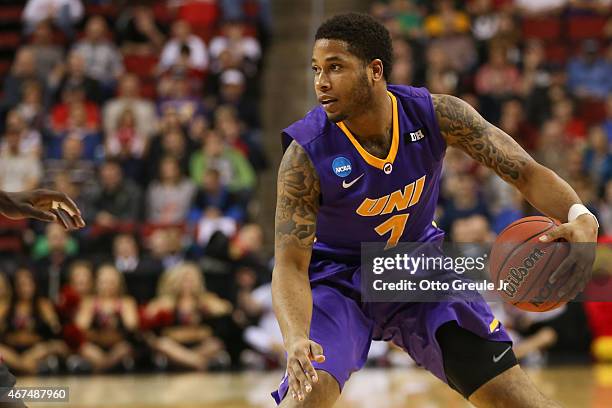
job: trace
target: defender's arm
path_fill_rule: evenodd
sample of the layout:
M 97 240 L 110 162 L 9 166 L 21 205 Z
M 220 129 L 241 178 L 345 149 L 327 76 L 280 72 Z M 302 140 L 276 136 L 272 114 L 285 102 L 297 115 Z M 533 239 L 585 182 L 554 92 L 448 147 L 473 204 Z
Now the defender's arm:
M 312 164 L 304 149 L 293 141 L 285 153 L 281 162 L 278 175 L 276 216 L 275 223 L 275 263 L 272 279 L 272 295 L 274 310 L 282 332 L 285 346 L 288 353 L 287 370 L 292 397 L 302 400 L 311 389 L 311 382 L 317 382 L 317 375 L 309 360 L 324 361 L 322 347 L 309 339 L 309 335 L 312 312 L 312 294 L 308 274 L 308 268 L 315 236 L 316 224 L 316 217 L 319 207 L 320 186 L 318 177 Z

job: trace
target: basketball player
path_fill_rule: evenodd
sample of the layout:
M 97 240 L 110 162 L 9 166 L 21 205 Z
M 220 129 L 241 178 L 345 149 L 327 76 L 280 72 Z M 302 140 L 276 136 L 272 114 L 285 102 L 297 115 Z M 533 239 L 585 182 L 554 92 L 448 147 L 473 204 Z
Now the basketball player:
M 312 59 L 315 89 L 320 105 L 282 132 L 285 152 L 279 169 L 275 235 L 275 264 L 273 276 L 273 300 L 288 355 L 287 372 L 273 398 L 283 407 L 332 407 L 351 373 L 364 366 L 371 340 L 390 340 L 410 354 L 414 360 L 479 407 L 540 407 L 559 406 L 541 394 L 517 364 L 508 335 L 483 301 L 425 303 L 369 303 L 360 301 L 360 242 L 385 242 L 388 248 L 399 242 L 439 242 L 445 234 L 432 223 L 438 194 L 442 164 L 446 146 L 456 146 L 515 186 L 532 205 L 548 216 L 567 222 L 548 233 L 542 240 L 564 238 L 573 242 L 596 242 L 598 224 L 569 185 L 550 170 L 536 163 L 511 137 L 483 119 L 470 105 L 450 95 L 431 95 L 426 89 L 388 85 L 392 64 L 392 44 L 386 28 L 367 15 L 351 13 L 334 17 L 320 25 L 316 35 Z M 581 290 L 589 278 L 592 253 L 574 253 L 562 268 L 573 266 L 573 277 L 559 290 L 569 296 Z M 374 204 L 394 192 L 402 192 L 409 183 L 414 183 L 410 206 L 399 201 L 384 210 Z
M 49 222 L 58 221 L 68 230 L 74 230 L 84 227 L 85 224 L 81 216 L 80 211 L 76 205 L 66 194 L 51 190 L 40 189 L 36 190 L 23 192 L 4 192 L 0 191 L 0 213 L 12 219 L 32 218 Z M 15 378 L 4 364 L 0 364 L 0 395 L 4 397 L 15 384 Z M 5 402 L 0 402 L 0 407 L 22 407 L 26 406 L 20 400 L 13 403 Z

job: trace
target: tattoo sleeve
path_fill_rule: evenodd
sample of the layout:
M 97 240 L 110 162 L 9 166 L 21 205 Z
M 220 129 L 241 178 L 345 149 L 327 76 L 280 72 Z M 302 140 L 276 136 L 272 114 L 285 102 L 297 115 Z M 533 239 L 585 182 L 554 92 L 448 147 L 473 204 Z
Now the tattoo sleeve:
M 285 153 L 281 162 L 278 175 L 275 235 L 275 246 L 277 250 L 292 248 L 309 250 L 313 245 L 316 227 L 316 216 L 319 206 L 320 184 L 315 170 L 309 158 L 303 148 L 293 141 Z
M 479 162 L 491 168 L 504 180 L 518 187 L 526 183 L 529 167 L 535 162 L 513 138 L 488 122 L 473 108 L 467 103 L 458 98 L 449 95 L 433 94 L 432 98 L 434 107 L 441 133 L 448 145 L 457 147 Z

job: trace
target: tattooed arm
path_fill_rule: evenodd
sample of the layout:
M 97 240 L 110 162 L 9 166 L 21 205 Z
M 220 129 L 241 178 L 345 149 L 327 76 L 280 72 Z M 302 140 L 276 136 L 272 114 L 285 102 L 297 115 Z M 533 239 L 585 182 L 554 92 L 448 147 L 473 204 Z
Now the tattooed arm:
M 467 103 L 458 98 L 448 95 L 437 95 L 432 95 L 434 107 L 441 132 L 448 145 L 456 147 L 462 150 L 479 162 L 494 170 L 505 181 L 515 186 L 532 205 L 544 214 L 566 222 L 570 205 L 581 202 L 573 189 L 561 178 L 551 170 L 539 164 L 510 136 L 488 122 L 474 109 Z
M 302 400 L 312 388 L 311 382 L 317 382 L 317 375 L 309 360 L 324 361 L 323 351 L 320 345 L 309 339 L 309 335 L 312 312 L 312 294 L 308 275 L 308 271 L 315 234 L 317 213 L 319 206 L 320 185 L 316 172 L 305 151 L 296 142 L 292 142 L 286 151 L 281 162 L 278 175 L 276 218 L 275 223 L 275 264 L 272 279 L 272 296 L 275 314 L 279 322 L 288 356 L 287 363 L 287 371 L 290 391 L 294 399 Z

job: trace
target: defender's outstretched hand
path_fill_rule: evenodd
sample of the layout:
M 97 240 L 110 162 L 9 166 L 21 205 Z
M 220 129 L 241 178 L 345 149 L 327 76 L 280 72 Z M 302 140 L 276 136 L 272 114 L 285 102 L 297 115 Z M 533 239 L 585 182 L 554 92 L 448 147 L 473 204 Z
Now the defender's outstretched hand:
M 570 222 L 559 225 L 540 237 L 540 241 L 545 242 L 550 242 L 562 238 L 570 243 L 570 251 L 568 255 L 553 274 L 549 277 L 549 282 L 553 284 L 558 281 L 563 281 L 564 283 L 558 290 L 557 294 L 559 299 L 568 300 L 572 299 L 583 290 L 591 278 L 592 268 L 595 258 L 595 254 L 597 238 L 597 223 L 594 217 L 589 214 L 584 214 Z M 567 278 L 568 272 L 572 274 Z
M 314 361 L 321 363 L 325 361 L 325 357 L 323 354 L 323 349 L 321 345 L 309 339 L 303 339 L 294 342 L 288 347 L 287 372 L 290 392 L 293 398 L 301 401 L 306 397 L 304 396 L 312 390 L 312 384 L 318 382 L 318 376 L 310 361 Z
M 77 206 L 72 199 L 64 193 L 52 190 L 40 189 L 22 192 L 4 192 L 0 193 L 0 212 L 9 218 L 15 219 L 30 218 L 51 222 L 58 221 L 68 230 L 78 229 L 84 227 L 85 223 Z

